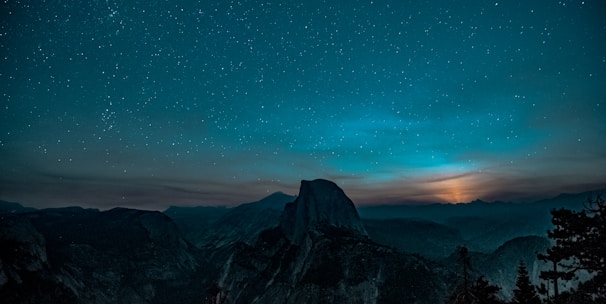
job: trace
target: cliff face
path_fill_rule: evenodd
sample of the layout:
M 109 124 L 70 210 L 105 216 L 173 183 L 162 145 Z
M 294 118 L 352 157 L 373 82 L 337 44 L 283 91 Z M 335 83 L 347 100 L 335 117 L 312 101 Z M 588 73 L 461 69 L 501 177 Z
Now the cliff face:
M 440 267 L 422 258 L 403 254 L 395 250 L 375 243 L 369 240 L 352 202 L 334 183 L 323 180 L 302 181 L 299 195 L 295 201 L 285 207 L 279 226 L 262 232 L 255 246 L 240 244 L 229 258 L 217 283 L 217 298 L 226 298 L 228 303 L 432 303 L 440 302 L 445 293 L 445 288 L 438 277 Z
M 446 294 L 447 286 L 443 285 L 440 277 L 447 272 L 437 265 L 417 256 L 406 255 L 355 235 L 343 235 L 341 231 L 325 231 L 323 235 L 307 237 L 298 245 L 291 244 L 279 228 L 264 231 L 255 246 L 241 246 L 229 258 L 217 283 L 228 303 L 435 303 L 441 302 Z
M 240 205 L 232 209 L 214 223 L 204 238 L 200 238 L 195 244 L 199 247 L 214 248 L 218 248 L 238 242 L 243 242 L 250 245 L 255 244 L 258 236 L 262 231 L 277 226 L 279 223 L 281 213 L 287 203 L 293 201 L 295 197 L 277 192 L 259 201 Z
M 287 204 L 281 218 L 280 226 L 284 232 L 286 237 L 295 244 L 299 244 L 308 233 L 317 234 L 330 227 L 346 231 L 362 236 L 367 236 L 367 233 L 362 223 L 355 207 L 352 202 L 338 186 L 332 182 L 325 180 L 318 179 L 313 181 L 302 181 L 301 184 L 299 194 L 294 203 Z

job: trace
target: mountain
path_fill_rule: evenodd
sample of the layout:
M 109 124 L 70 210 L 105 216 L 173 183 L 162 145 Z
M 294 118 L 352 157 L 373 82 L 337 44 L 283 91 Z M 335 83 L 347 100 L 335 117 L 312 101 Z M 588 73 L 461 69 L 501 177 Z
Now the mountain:
M 384 245 L 393 247 L 405 253 L 418 254 L 429 259 L 438 260 L 445 258 L 452 254 L 458 246 L 466 243 L 458 230 L 449 226 L 421 219 L 396 219 L 372 220 L 364 219 L 363 223 L 371 239 L 376 242 Z
M 542 282 L 539 278 L 540 271 L 545 271 L 552 266 L 537 259 L 537 253 L 545 253 L 546 250 L 551 247 L 551 242 L 546 237 L 530 236 L 513 238 L 506 242 L 491 254 L 487 255 L 481 255 L 473 262 L 478 272 L 485 276 L 491 282 L 501 287 L 501 294 L 506 298 L 512 297 L 517 275 L 517 268 L 520 262 L 524 262 L 527 266 L 531 282 L 537 286 Z
M 203 239 L 208 233 L 208 232 L 218 220 L 232 209 L 224 207 L 210 207 L 204 206 L 186 207 L 172 206 L 162 212 L 175 222 L 181 232 L 183 237 L 191 243 L 196 244 L 198 240 Z
M 194 303 L 198 302 L 233 303 L 441 303 L 461 279 L 461 268 L 455 249 L 463 244 L 469 248 L 474 278 L 484 274 L 488 281 L 501 287 L 501 297 L 509 299 L 514 286 L 518 262 L 525 261 L 534 284 L 538 282 L 538 273 L 550 266 L 537 260 L 536 254 L 545 250 L 551 245 L 544 232 L 551 227 L 549 210 L 553 208 L 581 209 L 588 194 L 564 194 L 552 199 L 523 204 L 475 201 L 464 205 L 384 206 L 357 208 L 335 183 L 324 180 L 302 181 L 297 197 L 278 192 L 258 201 L 233 208 L 213 207 L 170 207 L 164 213 L 121 208 L 104 211 L 74 207 L 35 210 L 14 203 L 0 202 L 0 298 L 6 303 Z M 574 285 L 562 286 L 565 291 Z
M 25 207 L 22 205 L 18 203 L 4 201 L 0 200 L 0 214 L 7 213 L 21 213 L 34 211 L 37 209 L 29 207 Z
M 539 278 L 540 272 L 553 270 L 553 265 L 539 260 L 536 255 L 540 253 L 544 254 L 548 248 L 552 246 L 552 241 L 544 237 L 531 236 L 515 238 L 506 242 L 491 254 L 485 255 L 479 255 L 475 262 L 476 266 L 476 270 L 484 275 L 491 281 L 501 287 L 501 294 L 506 298 L 513 296 L 513 291 L 517 274 L 517 267 L 520 261 L 526 263 L 531 281 L 536 287 L 545 282 Z M 578 287 L 579 282 L 586 281 L 593 276 L 585 270 L 580 270 L 575 274 L 575 278 L 569 281 L 560 280 L 558 285 L 560 290 L 570 290 Z M 547 284 L 551 292 L 553 292 L 553 285 Z
M 302 181 L 299 194 L 295 202 L 287 204 L 280 220 L 280 225 L 262 232 L 254 245 L 240 243 L 226 261 L 223 271 L 216 278 L 213 297 L 218 301 L 225 300 L 229 303 L 417 303 L 434 303 L 442 301 L 448 286 L 440 279 L 445 273 L 439 265 L 414 255 L 408 255 L 369 240 L 367 234 L 351 201 L 334 183 L 324 180 Z
M 528 210 L 527 212 L 513 215 L 462 216 L 452 217 L 445 221 L 445 225 L 458 230 L 465 241 L 466 246 L 471 250 L 488 253 L 493 251 L 506 242 L 515 238 L 527 236 L 533 236 L 546 237 L 548 230 L 552 228 L 550 211 L 539 212 L 539 211 Z
M 289 240 L 296 244 L 300 243 L 307 233 L 315 233 L 327 227 L 334 227 L 339 229 L 346 230 L 364 236 L 368 235 L 353 203 L 337 185 L 330 181 L 319 179 L 312 181 L 302 181 L 300 188 L 299 195 L 294 203 L 287 204 L 280 222 L 280 226 Z
M 254 244 L 260 232 L 278 225 L 282 211 L 286 203 L 294 201 L 295 197 L 280 192 L 276 192 L 256 202 L 242 204 L 234 208 L 208 209 L 208 207 L 196 207 L 190 208 L 172 207 L 164 212 L 177 223 L 187 239 L 199 248 L 216 248 L 233 244 L 237 242 L 244 242 L 248 244 Z
M 58 281 L 50 269 L 46 240 L 26 218 L 13 215 L 2 215 L 0 222 L 0 297 L 4 303 L 51 303 L 58 299 L 63 303 L 77 303 L 76 294 L 67 286 Z
M 552 209 L 566 208 L 572 210 L 581 210 L 589 197 L 593 196 L 597 193 L 605 193 L 606 189 L 569 194 L 560 194 L 552 198 L 539 200 L 532 202 L 518 203 L 498 201 L 488 202 L 477 200 L 467 203 L 450 204 L 446 203 L 422 204 L 371 205 L 362 206 L 358 208 L 361 217 L 367 219 L 413 218 L 423 219 L 441 223 L 453 217 L 499 216 L 515 216 L 530 213 L 548 213 Z
M 601 189 L 597 190 L 589 191 L 577 193 L 562 193 L 552 198 L 539 200 L 533 203 L 535 205 L 552 209 L 558 209 L 563 208 L 571 210 L 578 210 L 582 209 L 589 198 L 594 197 L 598 194 L 602 193 L 606 193 L 606 189 Z
M 47 209 L 3 218 L 0 238 L 0 297 L 8 303 L 62 302 L 67 303 L 138 303 L 167 302 L 171 299 L 178 302 L 192 302 L 204 296 L 204 291 L 192 287 L 205 279 L 201 271 L 204 262 L 195 249 L 181 237 L 175 224 L 167 216 L 157 212 L 118 208 L 102 212 L 95 209 L 69 208 Z
M 254 244 L 261 231 L 278 225 L 281 213 L 287 203 L 293 201 L 294 197 L 280 192 L 277 192 L 256 202 L 243 204 L 234 208 L 218 220 L 213 226 L 207 238 L 202 242 L 209 246 L 218 247 L 223 246 L 237 242 L 243 242 L 249 244 Z
M 512 239 L 504 243 L 497 249 L 488 253 L 473 251 L 469 251 L 468 255 L 470 259 L 470 278 L 473 281 L 482 276 L 490 283 L 500 288 L 499 294 L 501 299 L 508 300 L 512 298 L 517 276 L 517 270 L 520 262 L 524 262 L 527 266 L 532 283 L 537 286 L 544 281 L 539 280 L 539 275 L 540 271 L 546 270 L 551 266 L 537 259 L 537 253 L 544 253 L 546 249 L 551 247 L 551 242 L 546 237 L 532 236 L 525 236 Z M 458 252 L 454 252 L 440 263 L 454 272 L 461 273 L 462 269 L 461 260 Z
M 493 202 L 486 202 L 479 200 L 464 204 L 395 205 L 366 206 L 359 208 L 360 215 L 365 221 L 370 220 L 380 221 L 385 220 L 403 219 L 409 221 L 408 225 L 419 224 L 419 227 L 401 229 L 395 225 L 393 231 L 383 228 L 376 222 L 367 222 L 377 227 L 373 232 L 373 238 L 378 240 L 395 240 L 392 245 L 407 251 L 408 248 L 403 247 L 392 237 L 399 234 L 406 237 L 409 233 L 403 230 L 420 230 L 423 223 L 418 221 L 428 221 L 445 226 L 459 233 L 465 245 L 471 250 L 487 253 L 494 251 L 505 242 L 518 237 L 531 236 L 538 236 L 545 237 L 547 230 L 552 229 L 550 210 L 564 208 L 572 210 L 580 210 L 584 207 L 583 203 L 594 193 L 600 193 L 600 191 L 593 191 L 574 194 L 562 194 L 552 198 L 529 203 Z M 442 243 L 442 235 L 428 235 L 425 243 Z M 393 222 L 385 221 L 386 225 L 393 225 Z

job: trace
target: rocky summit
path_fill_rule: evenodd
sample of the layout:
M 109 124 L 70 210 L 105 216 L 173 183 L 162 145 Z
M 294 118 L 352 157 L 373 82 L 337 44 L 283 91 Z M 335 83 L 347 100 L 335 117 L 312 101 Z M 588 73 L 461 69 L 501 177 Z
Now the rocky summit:
M 352 202 L 336 184 L 325 180 L 301 181 L 300 192 L 295 202 L 286 205 L 279 226 L 261 233 L 256 244 L 252 246 L 241 243 L 225 262 L 222 273 L 218 277 L 213 296 L 217 302 L 236 303 L 437 303 L 444 297 L 446 284 L 439 283 L 442 267 L 418 256 L 408 255 L 386 246 L 380 245 L 368 239 L 366 231 Z
M 310 181 L 302 180 L 299 193 L 294 203 L 287 204 L 281 218 L 280 226 L 289 240 L 296 244 L 300 243 L 307 233 L 320 234 L 328 228 L 334 228 L 347 231 L 362 236 L 368 236 L 354 205 L 342 190 L 333 182 L 321 179 Z

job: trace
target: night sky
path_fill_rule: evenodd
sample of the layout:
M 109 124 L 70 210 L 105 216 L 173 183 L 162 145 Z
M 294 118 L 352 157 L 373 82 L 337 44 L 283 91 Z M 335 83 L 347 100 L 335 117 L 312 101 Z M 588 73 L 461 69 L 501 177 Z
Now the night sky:
M 277 190 L 296 195 L 300 179 L 326 178 L 335 181 L 357 204 L 408 202 L 464 202 L 476 199 L 526 200 L 559 194 L 606 187 L 606 2 L 599 0 L 573 1 L 449 1 L 443 0 L 421 1 L 246 1 L 6 1 L 0 4 L 0 198 L 37 207 L 76 205 L 103 208 L 122 206 L 159 210 L 171 205 L 230 205 L 253 201 Z

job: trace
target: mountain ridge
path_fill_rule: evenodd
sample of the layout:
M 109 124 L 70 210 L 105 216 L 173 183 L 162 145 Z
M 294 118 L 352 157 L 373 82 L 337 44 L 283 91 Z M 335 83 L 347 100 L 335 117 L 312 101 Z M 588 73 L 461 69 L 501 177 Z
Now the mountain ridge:
M 458 280 L 456 262 L 455 249 L 459 246 L 468 246 L 478 273 L 502 287 L 504 298 L 511 296 L 518 259 L 525 260 L 534 278 L 545 266 L 536 260 L 536 253 L 548 247 L 549 243 L 545 236 L 552 208 L 567 207 L 582 208 L 588 193 L 566 194 L 532 204 L 476 201 L 466 205 L 436 205 L 405 207 L 383 210 L 366 218 L 364 207 L 358 208 L 335 183 L 324 180 L 303 181 L 298 197 L 276 193 L 257 201 L 232 208 L 214 207 L 171 207 L 163 212 L 121 208 L 102 211 L 77 207 L 31 209 L 10 203 L 0 210 L 0 296 L 15 302 L 45 302 L 49 294 L 60 296 L 67 303 L 85 303 L 93 300 L 102 303 L 161 303 L 173 302 L 176 298 L 187 303 L 218 295 L 215 290 L 234 303 L 270 303 L 277 298 L 286 303 L 325 303 L 327 299 L 334 302 L 368 303 L 398 301 L 433 303 L 442 299 Z M 431 282 L 435 285 L 423 285 L 418 282 Z M 15 255 L 13 249 L 26 254 Z

